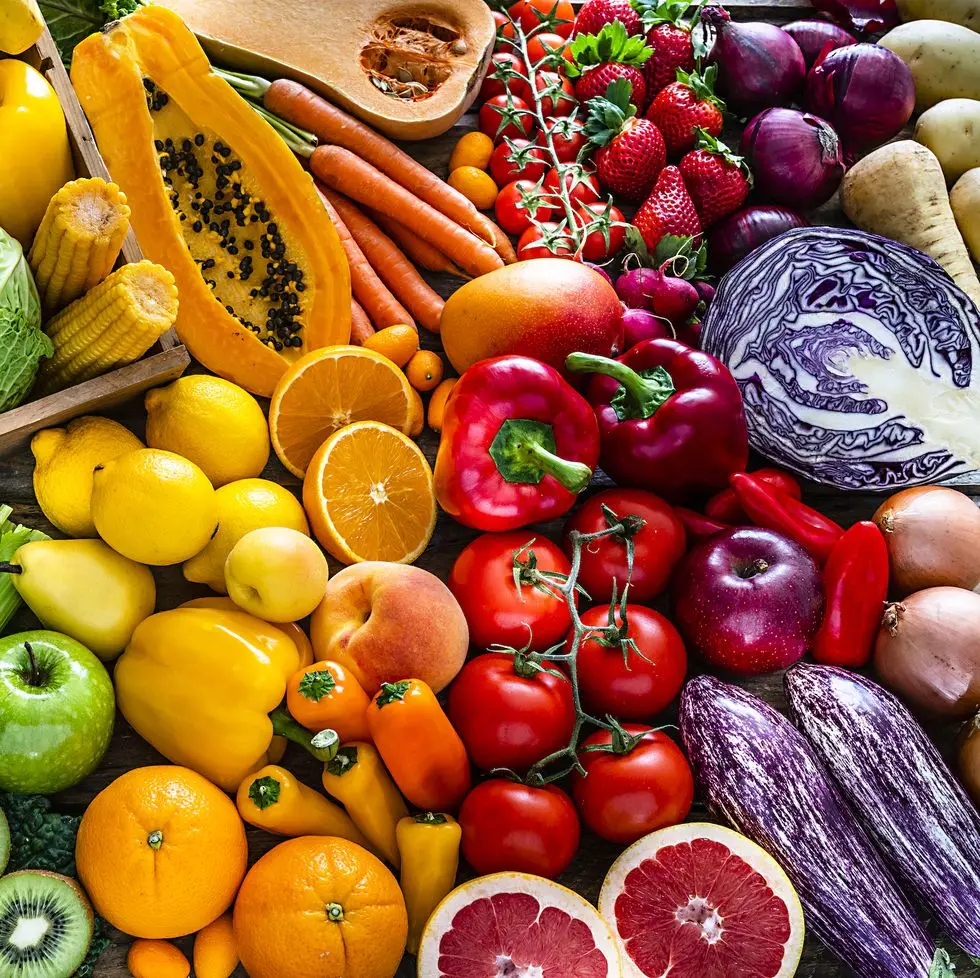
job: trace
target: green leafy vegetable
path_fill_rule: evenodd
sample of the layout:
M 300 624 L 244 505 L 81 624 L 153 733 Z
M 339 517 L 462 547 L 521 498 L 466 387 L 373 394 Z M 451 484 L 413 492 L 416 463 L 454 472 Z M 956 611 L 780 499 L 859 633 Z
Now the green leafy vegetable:
M 122 17 L 143 5 L 141 0 L 78 0 L 39 0 L 39 5 L 65 64 L 69 65 L 74 47 L 89 34 L 100 31 L 107 23 Z
M 28 542 L 51 539 L 44 532 L 11 522 L 9 518 L 13 510 L 9 505 L 0 505 L 0 562 L 10 562 L 17 549 Z M 2 574 L 0 578 L 0 633 L 5 628 L 22 603 L 21 599 L 12 582 L 11 574 Z

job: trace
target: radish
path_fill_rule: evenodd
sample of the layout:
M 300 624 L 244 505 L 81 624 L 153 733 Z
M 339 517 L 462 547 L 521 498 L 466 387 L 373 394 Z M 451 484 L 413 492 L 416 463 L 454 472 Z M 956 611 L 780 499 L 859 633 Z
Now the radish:
M 696 287 L 684 279 L 662 275 L 650 295 L 651 310 L 657 315 L 666 318 L 676 327 L 684 325 L 692 315 L 701 299 Z

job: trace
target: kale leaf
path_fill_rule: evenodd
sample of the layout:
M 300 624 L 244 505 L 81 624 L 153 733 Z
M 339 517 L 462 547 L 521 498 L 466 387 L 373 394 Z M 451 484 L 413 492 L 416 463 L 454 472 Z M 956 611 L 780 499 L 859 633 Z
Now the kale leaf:
M 72 51 L 77 44 L 87 36 L 102 29 L 106 23 L 129 14 L 142 5 L 140 0 L 77 0 L 38 0 L 41 10 L 66 66 L 70 64 Z

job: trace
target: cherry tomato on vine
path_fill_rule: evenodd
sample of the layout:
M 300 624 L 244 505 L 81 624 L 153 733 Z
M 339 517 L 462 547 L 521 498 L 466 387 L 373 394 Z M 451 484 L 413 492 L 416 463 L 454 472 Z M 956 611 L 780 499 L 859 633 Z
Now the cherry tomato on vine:
M 617 638 L 596 635 L 581 642 L 577 657 L 577 671 L 582 703 L 591 715 L 601 717 L 609 714 L 621 720 L 646 722 L 666 708 L 682 689 L 688 663 L 685 646 L 675 627 L 660 613 L 641 605 L 627 604 L 625 631 L 618 609 L 615 618 L 623 639 L 632 640 L 636 646 L 625 645 Z M 581 615 L 582 624 L 590 628 L 602 628 L 608 624 L 608 607 L 599 604 Z M 571 638 L 569 634 L 565 650 L 570 651 Z
M 498 223 L 508 234 L 519 235 L 532 225 L 532 215 L 523 205 L 522 190 L 526 193 L 537 192 L 535 183 L 528 180 L 518 180 L 505 185 L 498 194 L 495 204 L 495 215 Z M 539 222 L 546 222 L 552 216 L 552 209 L 545 204 L 540 204 L 533 212 L 534 219 Z
M 559 194 L 562 181 L 567 191 L 569 198 L 574 202 L 586 203 L 600 200 L 600 190 L 598 180 L 594 174 L 580 169 L 577 165 L 569 163 L 563 163 L 550 169 L 544 181 L 543 189 L 552 194 Z
M 524 76 L 525 68 L 521 60 L 512 53 L 502 51 L 493 54 L 487 75 L 480 90 L 478 98 L 481 103 L 504 94 L 509 90 L 512 95 L 519 96 L 523 88 L 528 87 Z M 492 77 L 499 67 L 505 65 L 519 73 L 509 78 L 506 82 Z
M 544 150 L 526 138 L 516 138 L 511 141 L 513 145 L 503 142 L 496 146 L 490 158 L 489 169 L 494 182 L 500 187 L 517 180 L 527 180 L 535 183 L 544 176 L 548 169 Z
M 541 32 L 528 39 L 527 46 L 528 58 L 533 66 L 549 55 L 563 56 L 568 41 L 560 35 L 552 32 Z M 552 58 L 544 67 L 554 68 L 555 63 Z
M 553 785 L 534 787 L 502 779 L 492 779 L 477 785 L 464 800 L 458 816 L 462 831 L 461 854 L 479 875 L 508 871 L 529 873 L 553 879 L 568 867 L 579 847 L 580 825 L 576 808 L 567 794 Z
M 614 206 L 610 206 L 600 201 L 577 204 L 576 215 L 583 230 L 591 224 L 596 224 L 596 228 L 587 234 L 582 253 L 585 260 L 596 262 L 605 261 L 619 252 L 625 244 L 626 230 L 623 213 Z
M 564 38 L 569 38 L 574 26 L 575 12 L 570 0 L 524 0 L 520 13 L 521 26 L 526 34 L 540 28 L 543 18 L 550 17 L 554 20 L 550 30 Z M 513 17 L 513 8 L 510 9 Z
M 478 656 L 468 662 L 453 682 L 448 700 L 448 714 L 474 765 L 485 772 L 503 767 L 522 774 L 535 763 L 569 744 L 576 719 L 571 683 L 565 675 L 547 661 L 536 664 L 526 656 L 492 652 Z
M 534 86 L 539 98 L 542 113 L 546 116 L 562 117 L 568 115 L 578 104 L 574 95 L 574 90 L 570 81 L 554 71 L 539 71 L 535 72 Z M 530 82 L 524 82 L 519 94 L 529 106 L 534 104 Z
M 547 585 L 548 574 L 567 575 L 571 569 L 569 560 L 556 544 L 544 538 L 532 539 L 526 530 L 501 533 L 485 533 L 476 538 L 464 548 L 455 561 L 447 584 L 461 606 L 469 627 L 471 643 L 482 649 L 497 644 L 519 649 L 529 644 L 529 651 L 544 651 L 562 641 L 572 622 L 565 598 Z M 519 591 L 514 579 L 515 560 L 521 582 Z
M 571 791 L 584 823 L 601 838 L 626 846 L 652 831 L 685 821 L 692 805 L 694 788 L 691 769 L 681 749 L 662 731 L 647 732 L 648 728 L 638 724 L 626 724 L 621 728 L 628 736 L 626 741 L 607 730 L 599 730 L 584 740 L 580 746 L 613 746 L 615 751 L 579 751 L 579 759 L 588 775 L 584 777 L 576 772 L 572 774 Z M 631 748 L 622 753 L 615 752 L 616 747 Z
M 588 498 L 579 510 L 566 521 L 562 542 L 566 554 L 571 554 L 570 531 L 589 534 L 605 530 L 617 522 L 616 517 L 644 521 L 632 534 L 634 557 L 629 596 L 639 604 L 647 603 L 664 591 L 676 565 L 685 552 L 686 542 L 684 527 L 671 506 L 655 494 L 635 489 L 608 489 Z M 628 559 L 625 537 L 615 535 L 601 538 L 583 547 L 578 581 L 595 602 L 611 601 L 614 580 L 620 597 L 627 579 Z
M 560 224 L 551 220 L 527 227 L 519 238 L 517 249 L 518 260 L 523 261 L 544 258 L 571 258 L 575 253 L 576 247 L 573 238 L 564 230 L 559 230 Z
M 504 113 L 508 111 L 508 96 L 503 94 L 489 99 L 479 110 L 478 121 L 479 129 L 496 142 L 501 142 L 506 135 L 512 138 L 521 137 L 529 137 L 534 128 L 532 119 L 526 115 L 516 115 L 512 121 L 507 121 L 501 130 L 501 124 L 505 118 Z M 522 98 L 510 96 L 510 108 L 515 111 L 520 110 L 528 111 L 528 105 Z
M 546 127 L 552 130 L 551 137 L 554 148 L 555 155 L 558 161 L 564 163 L 574 162 L 587 141 L 582 124 L 577 120 L 572 120 L 565 117 L 558 119 L 552 117 L 545 120 Z M 536 142 L 543 147 L 548 147 L 548 136 L 543 132 L 539 132 L 536 138 Z

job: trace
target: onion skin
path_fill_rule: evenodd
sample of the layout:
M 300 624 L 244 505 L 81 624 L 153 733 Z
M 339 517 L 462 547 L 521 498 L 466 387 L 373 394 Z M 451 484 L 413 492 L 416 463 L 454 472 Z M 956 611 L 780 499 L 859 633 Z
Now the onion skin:
M 980 709 L 980 596 L 971 591 L 954 587 L 936 587 L 920 591 L 886 608 L 875 646 L 874 665 L 883 683 L 919 712 L 944 718 L 963 719 Z
M 889 553 L 890 592 L 900 597 L 928 588 L 948 586 L 974 590 L 980 586 L 980 511 L 969 497 L 955 490 L 938 486 L 923 486 L 903 490 L 892 496 L 879 507 L 873 518 L 885 538 Z
M 782 29 L 796 41 L 802 52 L 808 71 L 823 51 L 831 44 L 831 50 L 856 44 L 858 39 L 836 24 L 826 20 L 804 19 L 783 26 Z
M 796 212 L 786 207 L 763 205 L 752 205 L 738 210 L 714 226 L 709 235 L 708 252 L 711 269 L 717 274 L 724 274 L 754 250 L 773 238 L 791 229 L 809 226 L 808 222 Z
M 960 733 L 957 743 L 957 766 L 961 781 L 977 805 L 980 806 L 980 714 L 977 714 L 965 724 Z

